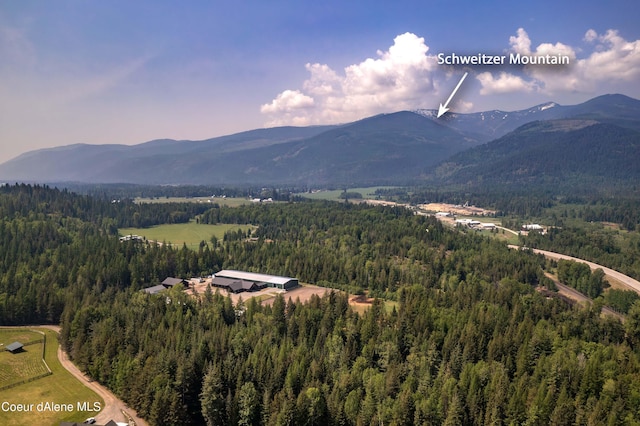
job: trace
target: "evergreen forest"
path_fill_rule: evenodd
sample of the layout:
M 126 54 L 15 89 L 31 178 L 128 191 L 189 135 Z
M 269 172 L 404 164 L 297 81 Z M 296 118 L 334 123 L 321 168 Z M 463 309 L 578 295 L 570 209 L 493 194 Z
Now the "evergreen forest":
M 601 303 L 574 305 L 544 288 L 548 281 L 544 273 L 555 265 L 528 251 L 512 250 L 498 240 L 445 227 L 433 217 L 415 215 L 407 209 L 340 202 L 302 201 L 232 207 L 178 203 L 142 205 L 42 186 L 0 186 L 0 325 L 61 324 L 61 344 L 80 368 L 109 388 L 153 425 L 468 425 L 505 424 L 550 425 L 640 424 L 640 301 L 624 297 L 625 321 L 601 314 Z M 228 295 L 209 290 L 199 299 L 177 287 L 155 296 L 140 291 L 170 276 L 186 278 L 211 274 L 225 268 L 297 277 L 300 281 L 331 288 L 326 294 L 303 303 L 281 294 L 268 306 L 252 298 L 234 305 Z M 241 231 L 202 242 L 197 250 L 118 239 L 117 228 L 193 220 L 203 223 L 232 223 L 257 225 L 250 238 Z M 599 295 L 601 277 L 562 263 L 561 274 Z M 376 298 L 369 309 L 359 312 L 349 305 L 350 295 L 364 293 Z

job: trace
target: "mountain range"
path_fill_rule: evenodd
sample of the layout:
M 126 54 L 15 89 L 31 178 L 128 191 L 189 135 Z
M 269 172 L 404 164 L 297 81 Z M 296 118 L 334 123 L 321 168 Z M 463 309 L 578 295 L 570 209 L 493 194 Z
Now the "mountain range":
M 0 165 L 0 180 L 8 181 L 164 184 L 287 185 L 318 187 L 333 185 L 355 186 L 385 184 L 418 184 L 422 182 L 465 184 L 477 184 L 484 182 L 536 183 L 588 176 L 588 181 L 637 181 L 640 169 L 636 163 L 640 156 L 640 101 L 621 95 L 604 95 L 578 105 L 569 106 L 547 103 L 523 110 L 508 112 L 495 110 L 468 114 L 449 113 L 437 120 L 437 110 L 417 110 L 378 115 L 351 123 L 340 125 L 259 129 L 201 141 L 156 140 L 136 145 L 99 145 L 77 144 L 28 152 Z

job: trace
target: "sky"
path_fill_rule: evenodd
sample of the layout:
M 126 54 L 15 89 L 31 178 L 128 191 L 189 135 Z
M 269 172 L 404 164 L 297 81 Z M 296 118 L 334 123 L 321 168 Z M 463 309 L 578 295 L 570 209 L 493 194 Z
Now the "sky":
M 620 93 L 640 99 L 640 30 L 637 0 L 583 1 L 393 1 L 215 1 L 115 0 L 96 2 L 61 0 L 0 0 L 0 163 L 28 151 L 77 143 L 100 144 L 136 144 L 155 139 L 199 140 L 263 127 L 346 123 L 376 114 L 424 108 L 436 109 L 448 99 L 464 72 L 470 73 L 449 104 L 452 112 L 473 112 L 496 109 L 512 111 L 551 101 L 570 106 L 607 93 Z M 454 67 L 437 64 L 437 53 L 510 55 L 564 54 L 572 58 L 569 67 L 484 66 Z

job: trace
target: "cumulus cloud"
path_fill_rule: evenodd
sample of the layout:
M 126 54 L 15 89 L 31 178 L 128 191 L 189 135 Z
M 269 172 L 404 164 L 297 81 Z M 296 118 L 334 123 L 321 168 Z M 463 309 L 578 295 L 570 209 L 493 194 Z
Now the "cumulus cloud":
M 529 36 L 523 28 L 518 28 L 516 36 L 510 36 L 509 42 L 511 46 L 511 50 L 515 53 L 519 53 L 525 55 L 529 55 L 531 52 L 530 48 L 531 46 L 531 42 Z
M 582 40 L 591 47 L 585 57 L 579 58 L 577 52 L 584 51 L 559 42 L 539 44 L 534 50 L 530 49 L 533 43 L 524 28 L 519 28 L 515 36 L 510 37 L 509 42 L 510 46 L 509 53 L 519 53 L 523 55 L 567 55 L 570 59 L 570 65 L 561 67 L 529 65 L 523 67 L 521 74 L 501 72 L 498 78 L 487 72 L 475 76 L 482 86 L 480 93 L 484 95 L 496 93 L 523 92 L 535 91 L 549 95 L 558 93 L 575 92 L 593 93 L 599 89 L 606 91 L 607 87 L 626 82 L 636 82 L 640 77 L 640 40 L 630 42 L 621 37 L 617 30 L 609 30 L 601 36 L 594 29 L 588 29 Z
M 598 35 L 596 31 L 592 29 L 589 29 L 585 34 L 583 40 L 587 42 L 592 42 L 598 38 Z
M 601 43 L 596 46 L 596 51 L 586 59 L 579 61 L 579 65 L 584 75 L 588 80 L 595 81 L 607 79 L 615 79 L 625 81 L 632 81 L 637 80 L 640 76 L 640 40 L 629 42 L 622 38 L 616 30 L 609 30 L 603 35 L 595 35 L 588 32 L 586 36 L 592 42 L 597 41 Z
M 357 64 L 348 65 L 341 74 L 325 64 L 307 64 L 306 68 L 311 76 L 302 84 L 302 90 L 286 90 L 279 94 L 270 103 L 262 105 L 261 112 L 269 117 L 268 125 L 298 124 L 303 125 L 326 123 L 345 122 L 380 113 L 427 106 L 426 101 L 434 102 L 435 87 L 433 79 L 436 66 L 435 58 L 426 54 L 429 50 L 424 39 L 411 33 L 405 33 L 396 37 L 392 46 L 386 51 L 377 51 L 377 58 L 369 58 Z
M 266 104 L 261 107 L 261 111 L 264 113 L 280 113 L 295 110 L 308 108 L 314 106 L 314 99 L 296 90 L 286 90 L 279 94 L 270 104 Z
M 481 95 L 497 94 L 515 92 L 531 92 L 534 88 L 534 84 L 526 81 L 522 78 L 518 76 L 504 72 L 501 72 L 497 78 L 494 78 L 490 72 L 483 72 L 476 76 L 477 80 L 481 83 L 482 87 L 480 91 Z

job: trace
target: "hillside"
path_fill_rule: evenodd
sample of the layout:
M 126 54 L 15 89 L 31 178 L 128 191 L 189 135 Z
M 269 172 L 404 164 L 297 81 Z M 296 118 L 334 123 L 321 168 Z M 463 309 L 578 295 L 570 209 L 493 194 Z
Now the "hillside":
M 78 144 L 29 152 L 0 165 L 0 181 L 166 184 L 265 185 L 285 184 L 311 186 L 340 185 L 357 186 L 381 184 L 416 184 L 435 180 L 427 174 L 438 164 L 448 161 L 437 169 L 437 176 L 447 182 L 472 182 L 485 174 L 490 181 L 500 181 L 499 175 L 513 182 L 546 182 L 560 177 L 557 172 L 569 165 L 572 175 L 608 177 L 609 171 L 600 170 L 601 166 L 615 168 L 614 181 L 635 176 L 634 164 L 622 156 L 636 153 L 628 145 L 640 130 L 640 101 L 621 95 L 604 95 L 575 106 L 562 106 L 551 102 L 520 111 L 489 111 L 470 114 L 451 113 L 438 120 L 433 110 L 384 114 L 338 126 L 286 127 L 259 129 L 201 141 L 158 140 L 132 146 Z M 537 125 L 526 127 L 528 123 L 568 119 L 585 120 L 600 125 L 584 130 L 582 136 L 570 131 L 544 130 Z M 570 156 L 570 164 L 559 164 L 558 158 L 547 153 L 548 145 L 541 146 L 542 152 L 530 151 L 550 134 L 559 146 L 554 151 Z M 608 153 L 609 136 L 615 140 L 609 143 L 616 150 L 619 143 L 625 146 L 619 156 L 614 152 L 612 158 L 598 158 L 595 152 Z M 474 151 L 448 160 L 451 156 L 496 139 L 489 151 Z M 577 140 L 589 139 L 587 152 L 578 148 Z M 527 158 L 535 155 L 534 163 L 522 167 Z M 509 170 L 508 163 L 518 164 L 517 173 Z M 508 144 L 507 153 L 496 148 Z M 492 162 L 505 160 L 505 165 Z M 598 134 L 589 136 L 596 129 Z M 631 167 L 630 175 L 625 167 Z
M 425 168 L 477 143 L 473 138 L 433 120 L 408 112 L 380 115 L 342 126 L 321 126 L 305 128 L 285 128 L 263 129 L 199 142 L 162 140 L 134 146 L 116 145 L 74 145 L 26 153 L 0 166 L 0 177 L 6 180 L 50 181 L 72 181 L 102 183 L 123 182 L 153 184 L 262 184 L 285 183 L 296 184 L 367 183 L 408 181 L 420 175 Z
M 543 258 L 526 251 L 509 249 L 503 242 L 445 226 L 434 217 L 422 216 L 403 208 L 317 201 L 311 202 L 251 204 L 230 208 L 210 204 L 202 211 L 186 204 L 139 205 L 129 201 L 118 203 L 40 186 L 0 186 L 0 253 L 0 320 L 2 324 L 60 324 L 59 345 L 90 380 L 105 385 L 151 425 L 307 424 L 311 425 L 510 424 L 614 424 L 621 418 L 635 425 L 640 417 L 640 301 L 630 307 L 625 322 L 600 315 L 600 306 L 572 305 L 543 287 L 553 269 Z M 249 296 L 234 304 L 226 292 L 210 291 L 198 298 L 180 285 L 155 296 L 141 291 L 171 277 L 190 278 L 213 274 L 224 268 L 296 277 L 302 282 L 333 288 L 304 302 L 292 292 L 277 295 L 269 305 Z M 203 223 L 256 224 L 252 242 L 232 230 L 223 238 L 202 242 L 197 249 L 119 240 L 113 225 L 155 217 L 162 210 L 167 221 L 184 214 Z M 352 307 L 354 293 L 375 297 L 364 310 Z M 583 270 L 563 270 L 568 279 L 598 277 Z M 3 418 L 20 421 L 27 412 L 7 412 Z M 15 398 L 23 387 L 7 389 L 7 397 Z M 42 394 L 52 390 L 46 382 L 37 382 Z
M 587 119 L 566 119 L 529 123 L 503 137 L 489 143 L 453 156 L 434 170 L 437 181 L 450 184 L 481 185 L 549 185 L 579 188 L 595 185 L 601 188 L 636 182 L 640 179 L 640 168 L 637 163 L 640 153 L 640 132 L 615 125 Z

